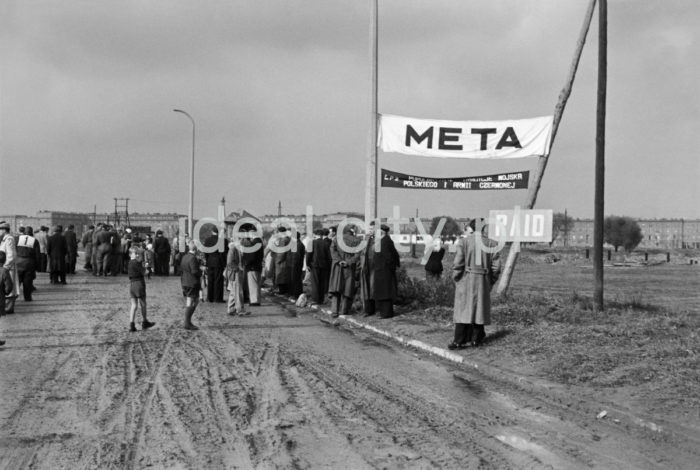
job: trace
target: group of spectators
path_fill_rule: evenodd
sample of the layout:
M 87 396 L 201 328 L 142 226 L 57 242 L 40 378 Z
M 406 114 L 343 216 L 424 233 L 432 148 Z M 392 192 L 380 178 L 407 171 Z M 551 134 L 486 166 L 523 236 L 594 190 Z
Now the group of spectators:
M 304 293 L 304 285 L 309 284 L 311 303 L 323 304 L 329 301 L 333 317 L 351 314 L 355 297 L 359 292 L 362 303 L 362 311 L 366 317 L 378 313 L 381 318 L 393 317 L 393 303 L 397 296 L 397 282 L 396 271 L 400 264 L 399 256 L 394 244 L 388 234 L 391 228 L 382 224 L 379 231 L 379 249 L 375 248 L 375 233 L 373 225 L 366 235 L 366 243 L 363 249 L 357 249 L 363 239 L 354 225 L 346 225 L 341 235 L 337 235 L 337 227 L 317 229 L 310 238 L 303 240 L 300 233 L 293 242 L 285 227 L 279 227 L 276 237 L 269 243 L 265 253 L 265 277 L 272 280 L 273 292 L 295 298 Z M 295 249 L 288 249 L 291 243 L 296 243 Z
M 3 313 L 8 314 L 14 313 L 15 301 L 20 294 L 20 286 L 24 301 L 32 301 L 32 294 L 36 289 L 33 282 L 36 277 L 37 272 L 49 272 L 51 284 L 66 284 L 66 274 L 74 274 L 78 255 L 78 246 L 77 237 L 72 224 L 64 231 L 61 225 L 54 226 L 49 235 L 49 227 L 41 226 L 38 232 L 34 234 L 33 227 L 20 227 L 17 234 L 12 234 L 9 223 L 0 221 L 0 252 L 3 259 L 2 264 L 7 272 L 12 286 L 4 291 Z
M 171 244 L 159 229 L 154 236 L 133 234 L 129 228 L 118 230 L 108 224 L 100 223 L 89 227 L 81 239 L 85 254 L 84 268 L 96 276 L 114 276 L 128 273 L 128 265 L 136 250 L 147 275 L 168 276 L 171 264 L 175 275 L 181 275 L 183 293 L 187 299 L 184 328 L 197 329 L 190 321 L 198 300 L 224 304 L 224 291 L 229 290 L 227 310 L 230 315 L 247 315 L 246 304 L 259 307 L 262 286 L 269 278 L 273 293 L 296 298 L 305 294 L 307 285 L 312 303 L 323 304 L 329 301 L 333 316 L 350 315 L 358 292 L 364 315 L 391 319 L 398 292 L 396 271 L 401 263 L 387 224 L 376 230 L 372 222 L 362 249 L 357 248 L 363 240 L 354 225 L 347 225 L 339 236 L 336 227 L 315 230 L 313 236 L 304 238 L 297 232 L 294 241 L 283 225 L 265 244 L 253 224 L 243 224 L 232 241 L 220 236 L 217 229 L 213 228 L 200 251 L 191 239 L 184 257 L 179 253 L 177 239 Z M 78 256 L 78 241 L 72 224 L 65 230 L 59 225 L 49 228 L 44 226 L 35 234 L 32 227 L 20 227 L 16 235 L 10 234 L 10 225 L 2 220 L 0 224 L 0 299 L 0 315 L 13 313 L 21 285 L 24 301 L 32 301 L 36 272 L 49 272 L 51 284 L 66 285 L 66 274 L 74 274 Z M 488 246 L 488 240 L 475 233 L 475 220 L 468 225 L 467 236 L 457 241 L 457 253 L 452 269 L 452 277 L 456 285 L 454 312 L 455 335 L 448 347 L 453 350 L 481 344 L 485 338 L 484 326 L 490 323 L 490 291 L 500 272 L 498 257 L 486 250 L 478 250 L 477 243 Z M 426 265 L 426 278 L 440 278 L 444 248 L 435 245 Z
M 127 268 L 129 260 L 129 250 L 133 245 L 144 250 L 144 264 L 150 275 L 152 273 L 157 276 L 169 276 L 171 261 L 174 268 L 174 274 L 178 274 L 179 255 L 177 242 L 172 244 L 161 230 L 155 231 L 155 238 L 150 234 L 134 234 L 130 228 L 120 228 L 104 223 L 98 223 L 97 226 L 90 225 L 82 237 L 81 243 L 85 251 L 85 261 L 84 268 L 89 271 L 95 276 L 116 276 L 120 274 L 127 274 Z
M 266 274 L 271 277 L 277 293 L 294 297 L 302 293 L 305 272 L 311 287 L 311 301 L 322 305 L 329 296 L 331 303 L 331 312 L 334 317 L 351 314 L 353 304 L 358 292 L 364 316 L 378 315 L 381 319 L 394 317 L 393 305 L 398 293 L 396 270 L 400 265 L 400 258 L 389 233 L 391 228 L 383 223 L 378 231 L 371 222 L 369 231 L 364 235 L 366 243 L 363 249 L 357 249 L 362 240 L 353 225 L 347 225 L 339 236 L 336 228 L 316 230 L 312 238 L 304 243 L 297 233 L 296 250 L 279 250 L 293 242 L 282 226 L 273 243 L 277 250 L 267 248 L 265 258 Z M 454 338 L 448 345 L 448 349 L 462 349 L 468 346 L 480 346 L 485 340 L 485 325 L 490 324 L 490 292 L 501 272 L 500 258 L 493 248 L 495 243 L 484 235 L 483 220 L 472 219 L 465 228 L 467 234 L 456 242 L 456 254 L 451 270 L 451 277 L 455 284 L 454 321 L 455 325 Z M 439 239 L 425 244 L 430 253 L 426 257 L 425 271 L 427 281 L 439 280 L 443 272 L 442 261 L 446 252 Z

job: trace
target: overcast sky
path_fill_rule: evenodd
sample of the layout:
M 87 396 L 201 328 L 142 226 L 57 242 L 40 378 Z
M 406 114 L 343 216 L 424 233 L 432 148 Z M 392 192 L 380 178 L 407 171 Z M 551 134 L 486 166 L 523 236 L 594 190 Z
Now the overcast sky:
M 370 121 L 369 0 L 113 0 L 1 0 L 0 5 L 0 51 L 2 55 L 0 93 L 0 214 L 34 214 L 37 210 L 112 211 L 115 197 L 129 197 L 129 212 L 187 212 L 192 135 L 190 121 L 172 108 L 186 109 L 196 121 L 195 217 L 215 217 L 218 200 L 225 196 L 228 210 L 242 207 L 257 215 L 276 213 L 280 199 L 284 213 L 303 213 L 307 204 L 317 213 L 364 209 L 365 169 Z M 379 112 L 421 118 L 455 120 L 506 120 L 551 115 L 566 78 L 589 0 L 379 0 Z M 697 141 L 700 132 L 699 51 L 700 1 L 609 0 L 606 177 L 605 213 L 638 217 L 700 218 L 700 156 Z M 553 148 L 536 206 L 584 218 L 593 216 L 597 50 L 597 11 L 570 98 Z M 472 216 L 525 203 L 526 191 L 449 191 L 381 188 L 379 192 L 380 216 L 390 215 L 393 205 L 400 205 L 402 214 Z M 379 167 L 404 173 L 432 177 L 471 176 L 536 168 L 537 158 L 485 161 L 429 158 L 379 152 Z

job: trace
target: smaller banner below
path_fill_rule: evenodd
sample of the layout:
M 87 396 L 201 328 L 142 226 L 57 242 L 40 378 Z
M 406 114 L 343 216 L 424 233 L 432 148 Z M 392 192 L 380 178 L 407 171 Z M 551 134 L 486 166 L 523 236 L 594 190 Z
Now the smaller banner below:
M 386 187 L 416 189 L 473 190 L 497 190 L 524 189 L 528 188 L 529 175 L 529 171 L 522 171 L 480 176 L 463 177 L 455 178 L 433 178 L 409 175 L 381 169 L 381 186 Z
M 489 213 L 489 220 L 488 235 L 492 240 L 507 242 L 539 242 L 548 243 L 552 242 L 553 210 L 518 210 L 491 210 Z
M 547 116 L 528 119 L 497 121 L 454 121 L 419 119 L 400 116 L 381 114 L 377 144 L 383 151 L 428 157 L 491 159 L 517 158 L 548 155 L 549 151 L 553 122 L 553 116 Z

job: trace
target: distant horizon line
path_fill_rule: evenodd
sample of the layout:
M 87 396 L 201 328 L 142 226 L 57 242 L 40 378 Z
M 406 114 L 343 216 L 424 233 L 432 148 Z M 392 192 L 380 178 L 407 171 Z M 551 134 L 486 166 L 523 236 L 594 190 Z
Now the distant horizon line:
M 20 217 L 36 217 L 41 213 L 61 213 L 65 214 L 94 215 L 113 215 L 115 211 L 101 211 L 97 212 L 83 211 L 70 211 L 41 209 L 37 211 L 35 215 L 21 214 L 6 214 L 0 213 L 0 219 L 6 217 L 11 217 L 15 218 Z M 604 216 L 623 216 L 630 217 L 638 221 L 700 221 L 700 216 L 692 217 L 648 217 L 630 216 L 622 214 L 609 213 Z M 284 217 L 291 218 L 306 217 L 307 213 L 291 214 L 264 214 L 258 217 L 248 210 L 243 208 L 247 212 L 257 218 L 259 217 L 274 218 Z M 176 212 L 129 212 L 129 215 L 176 215 L 180 217 L 186 218 L 187 214 Z M 316 215 L 313 217 L 320 217 L 338 214 L 349 215 L 361 215 L 360 219 L 365 217 L 363 211 L 334 211 Z M 419 216 L 418 218 L 422 220 L 430 220 L 436 217 L 450 217 L 456 220 L 469 219 L 469 217 L 461 217 L 442 213 L 444 214 L 429 216 Z M 593 221 L 593 217 L 580 217 L 567 214 L 573 221 Z M 227 211 L 227 215 L 239 211 L 234 210 Z M 406 217 L 409 219 L 415 219 L 415 217 Z

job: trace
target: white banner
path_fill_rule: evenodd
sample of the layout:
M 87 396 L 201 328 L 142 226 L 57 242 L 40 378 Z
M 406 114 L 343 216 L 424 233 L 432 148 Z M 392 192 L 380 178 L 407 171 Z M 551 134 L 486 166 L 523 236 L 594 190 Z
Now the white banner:
M 491 210 L 489 213 L 489 226 L 488 230 L 489 238 L 497 241 L 510 242 L 541 242 L 550 243 L 552 239 L 553 217 L 553 210 L 523 210 L 518 209 L 514 210 Z
M 494 159 L 517 158 L 547 155 L 549 151 L 554 117 L 548 116 L 528 119 L 499 121 L 453 121 L 418 119 L 392 115 L 380 115 L 380 123 L 377 144 L 383 151 L 430 157 L 455 158 L 475 158 Z

